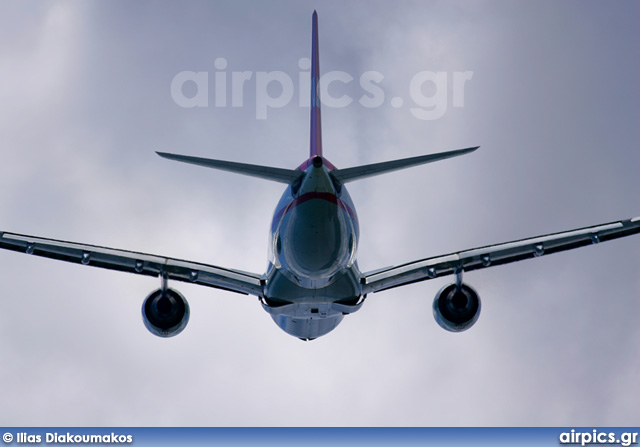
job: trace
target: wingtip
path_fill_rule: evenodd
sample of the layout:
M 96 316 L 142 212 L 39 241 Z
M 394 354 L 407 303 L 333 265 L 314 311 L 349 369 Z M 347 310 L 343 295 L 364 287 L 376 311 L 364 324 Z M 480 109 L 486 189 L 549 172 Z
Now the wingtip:
M 480 146 L 476 146 L 474 147 L 470 147 L 462 149 L 461 149 L 454 151 L 461 155 L 471 153 L 477 150 Z
M 467 154 L 475 152 L 481 146 L 474 146 L 476 147 L 471 147 L 459 150 L 463 154 Z

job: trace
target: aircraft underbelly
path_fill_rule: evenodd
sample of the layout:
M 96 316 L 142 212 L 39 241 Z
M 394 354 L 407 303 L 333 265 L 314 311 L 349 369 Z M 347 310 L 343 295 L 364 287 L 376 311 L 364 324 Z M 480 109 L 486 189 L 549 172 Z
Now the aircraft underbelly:
M 271 317 L 278 326 L 288 334 L 304 340 L 312 340 L 328 333 L 337 327 L 344 315 L 338 314 L 323 318 L 296 318 L 284 315 L 276 315 L 272 314 Z
M 315 158 L 313 164 L 308 167 L 299 185 L 290 186 L 283 195 L 275 211 L 271 229 L 270 260 L 267 272 L 263 278 L 264 285 L 262 303 L 264 310 L 270 314 L 276 324 L 286 332 L 301 339 L 310 340 L 330 332 L 342 321 L 343 316 L 359 310 L 363 303 L 361 277 L 355 260 L 358 236 L 358 223 L 353 204 L 345 187 L 338 192 L 328 170 Z
M 348 263 L 351 254 L 350 247 L 353 243 L 352 230 L 343 210 L 339 208 L 338 204 L 319 198 L 307 201 L 299 205 L 286 216 L 280 231 L 282 250 L 280 254 L 280 263 L 297 276 L 312 279 L 327 278 L 336 273 Z
M 310 340 L 326 334 L 334 329 L 342 320 L 344 315 L 356 312 L 362 306 L 361 289 L 359 280 L 360 274 L 355 265 L 350 268 L 346 268 L 335 275 L 333 282 L 321 288 L 307 288 L 302 286 L 297 282 L 291 280 L 287 271 L 271 266 L 265 289 L 265 298 L 262 302 L 264 310 L 269 313 L 275 323 L 283 330 L 289 334 L 302 339 Z

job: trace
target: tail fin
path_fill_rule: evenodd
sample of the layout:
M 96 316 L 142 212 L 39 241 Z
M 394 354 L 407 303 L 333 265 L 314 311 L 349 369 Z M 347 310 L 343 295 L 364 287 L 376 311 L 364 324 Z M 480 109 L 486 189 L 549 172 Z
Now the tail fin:
M 311 79 L 310 126 L 310 158 L 318 156 L 322 157 L 321 115 L 321 110 L 319 86 L 319 61 L 318 38 L 318 20 L 317 13 L 315 10 L 313 14 L 312 35 Z
M 322 157 L 324 165 L 329 169 L 334 179 L 342 183 L 377 175 L 465 154 L 475 151 L 479 147 L 474 147 L 446 152 L 354 167 L 343 169 L 336 169 L 328 160 L 324 159 L 322 152 L 321 123 L 321 112 L 319 80 L 318 20 L 316 10 L 313 14 L 312 35 L 311 95 L 310 128 L 310 158 L 294 170 L 271 167 L 204 158 L 157 152 L 163 158 L 227 171 L 284 183 L 291 184 L 299 179 L 303 172 L 313 161 L 315 157 Z

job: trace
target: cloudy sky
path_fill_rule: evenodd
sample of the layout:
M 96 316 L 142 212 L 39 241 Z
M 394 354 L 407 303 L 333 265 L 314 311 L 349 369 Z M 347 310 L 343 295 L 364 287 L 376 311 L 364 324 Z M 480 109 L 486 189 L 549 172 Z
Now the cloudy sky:
M 293 168 L 308 154 L 308 108 L 299 106 L 301 59 L 310 56 L 311 12 L 317 8 L 320 21 L 321 72 L 340 70 L 355 78 L 350 84 L 332 83 L 330 94 L 354 99 L 347 107 L 323 107 L 324 153 L 338 168 L 478 145 L 474 154 L 348 185 L 362 223 L 358 263 L 363 271 L 443 253 L 640 215 L 640 60 L 638 56 L 640 5 L 636 2 L 549 1 L 399 2 L 280 1 L 276 2 L 60 1 L 0 1 L 0 229 L 190 259 L 260 273 L 265 270 L 268 226 L 283 185 L 163 160 L 155 150 Z M 364 307 L 327 336 L 306 344 L 282 332 L 253 298 L 186 284 L 174 284 L 191 304 L 192 318 L 185 332 L 172 339 L 159 339 L 146 331 L 139 315 L 143 299 L 160 281 L 6 252 L 0 253 L 0 359 L 0 419 L 4 425 L 218 425 L 246 426 L 637 425 L 640 388 L 640 236 L 587 248 L 464 275 L 483 297 L 482 316 L 472 329 L 459 335 L 442 331 L 432 318 L 432 297 L 449 279 L 439 279 L 369 296 Z M 258 72 L 282 71 L 293 80 L 293 98 L 257 120 Z M 208 72 L 208 107 L 181 108 L 171 95 L 172 80 L 183 71 Z M 427 82 L 411 96 L 411 78 L 422 71 L 446 73 L 444 113 L 438 119 L 420 120 L 411 111 L 421 99 L 443 92 Z M 364 108 L 359 77 L 370 70 L 382 74 L 383 104 Z M 231 107 L 231 72 L 253 72 L 245 86 L 242 107 Z M 455 73 L 474 73 L 464 85 L 464 106 L 454 107 Z M 216 73 L 227 80 L 228 105 L 216 107 Z M 267 93 L 275 98 L 284 90 L 272 83 Z M 227 60 L 225 69 L 215 68 L 218 57 Z M 403 98 L 402 107 L 392 107 L 391 98 Z M 193 84 L 186 83 L 183 94 L 194 94 Z

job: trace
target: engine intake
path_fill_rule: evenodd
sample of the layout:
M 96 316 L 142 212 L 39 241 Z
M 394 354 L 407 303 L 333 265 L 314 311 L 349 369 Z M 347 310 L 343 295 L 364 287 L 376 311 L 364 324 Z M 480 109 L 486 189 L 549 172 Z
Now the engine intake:
M 463 283 L 458 286 L 455 284 L 451 284 L 444 287 L 438 292 L 434 299 L 433 306 L 434 317 L 437 323 L 444 329 L 453 332 L 461 332 L 470 328 L 477 320 L 479 316 L 481 307 L 481 302 L 476 290 Z
M 142 306 L 142 315 L 145 326 L 152 333 L 157 336 L 166 338 L 174 336 L 182 332 L 188 323 L 190 312 L 188 303 L 182 294 L 172 288 L 154 290 L 145 300 Z

